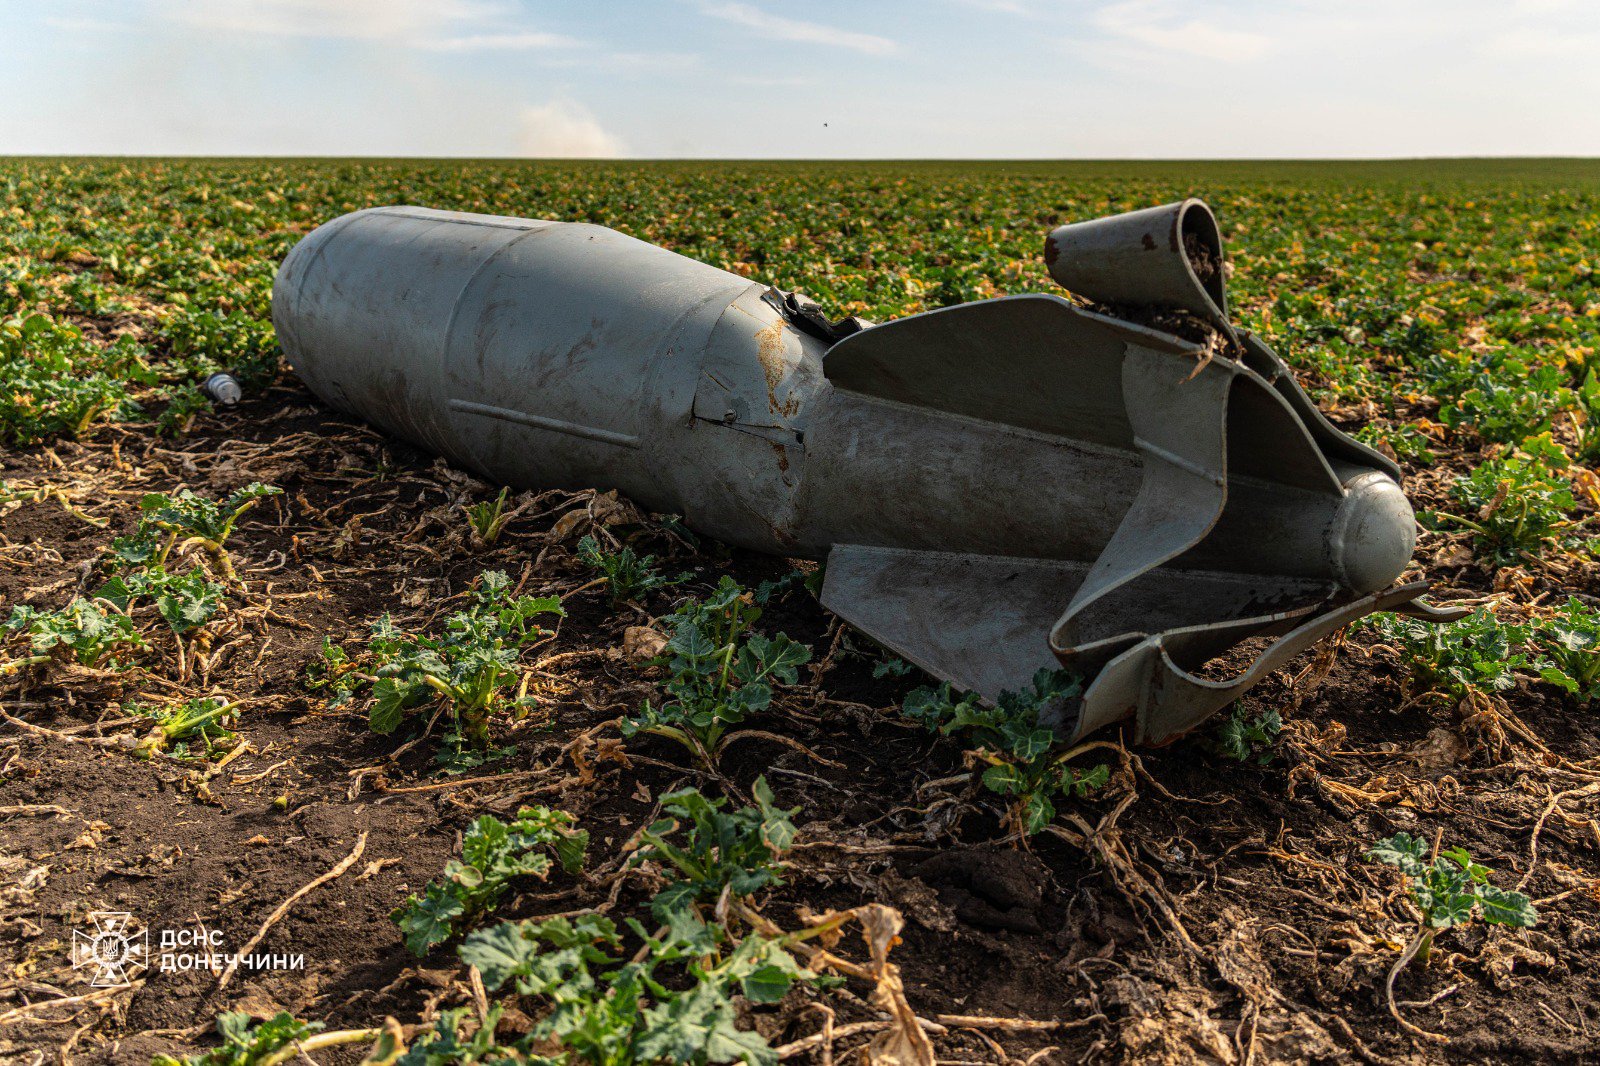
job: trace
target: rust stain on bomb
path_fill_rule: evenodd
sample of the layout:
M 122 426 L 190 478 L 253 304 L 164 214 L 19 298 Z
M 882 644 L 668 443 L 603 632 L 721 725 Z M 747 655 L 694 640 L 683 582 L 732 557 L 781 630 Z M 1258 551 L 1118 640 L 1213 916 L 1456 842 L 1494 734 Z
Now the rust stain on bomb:
M 776 393 L 777 387 L 783 382 L 788 369 L 784 362 L 785 342 L 785 323 L 780 319 L 754 334 L 758 345 L 756 356 L 762 366 L 766 382 L 770 411 L 791 418 L 798 409 L 798 401 L 792 398 L 780 405 Z

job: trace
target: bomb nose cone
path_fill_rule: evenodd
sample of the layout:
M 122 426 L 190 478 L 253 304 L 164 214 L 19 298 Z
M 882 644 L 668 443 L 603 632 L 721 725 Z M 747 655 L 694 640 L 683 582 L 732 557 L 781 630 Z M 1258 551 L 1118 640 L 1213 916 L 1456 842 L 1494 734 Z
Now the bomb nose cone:
M 1336 570 L 1346 587 L 1358 594 L 1367 594 L 1387 588 L 1400 575 L 1411 560 L 1416 540 L 1416 525 L 1412 508 L 1402 489 L 1390 477 L 1378 472 L 1368 472 L 1346 483 L 1346 496 L 1336 512 L 1329 536 L 1329 548 Z

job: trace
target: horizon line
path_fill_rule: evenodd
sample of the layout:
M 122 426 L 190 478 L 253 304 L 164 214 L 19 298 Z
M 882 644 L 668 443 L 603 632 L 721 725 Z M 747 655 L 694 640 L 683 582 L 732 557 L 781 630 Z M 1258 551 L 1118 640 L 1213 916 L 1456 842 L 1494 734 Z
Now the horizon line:
M 643 163 L 924 163 L 1393 163 L 1416 162 L 1600 162 L 1600 155 L 1491 155 L 1357 156 L 924 156 L 917 157 L 689 156 L 528 156 L 450 155 L 279 153 L 236 154 L 186 153 L 78 152 L 0 152 L 0 160 L 48 159 L 253 160 L 344 160 L 490 162 L 504 163 L 543 162 L 610 164 Z

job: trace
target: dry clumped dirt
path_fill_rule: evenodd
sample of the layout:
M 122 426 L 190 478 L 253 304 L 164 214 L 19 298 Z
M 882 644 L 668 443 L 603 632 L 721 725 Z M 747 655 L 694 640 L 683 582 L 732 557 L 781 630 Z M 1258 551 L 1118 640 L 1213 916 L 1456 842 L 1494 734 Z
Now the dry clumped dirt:
M 536 802 L 569 809 L 592 834 L 591 865 L 614 858 L 672 788 L 699 782 L 670 743 L 642 736 L 620 744 L 608 723 L 656 692 L 637 629 L 728 572 L 749 587 L 790 573 L 793 563 L 685 541 L 623 500 L 591 492 L 524 493 L 496 546 L 474 544 L 462 510 L 498 490 L 322 408 L 290 378 L 172 441 L 141 425 L 104 427 L 92 439 L 0 454 L 5 481 L 57 483 L 93 525 L 51 500 L 12 505 L 0 519 L 0 604 L 58 606 L 88 585 L 91 564 L 114 535 L 131 530 L 142 493 L 188 487 L 216 496 L 256 480 L 285 490 L 248 514 L 229 546 L 245 586 L 189 657 L 184 692 L 242 699 L 241 752 L 220 767 L 132 757 L 122 705 L 176 694 L 171 648 L 155 647 L 139 669 L 0 678 L 0 1061 L 135 1063 L 206 1044 L 217 1011 L 290 1012 L 335 1028 L 419 1022 L 474 998 L 450 946 L 419 962 L 406 953 L 389 912 L 441 871 L 471 819 Z M 810 644 L 814 660 L 761 726 L 797 744 L 752 737 L 730 749 L 722 773 L 741 792 L 763 773 L 802 829 L 785 886 L 763 899 L 763 912 L 787 926 L 802 912 L 880 902 L 901 910 L 907 923 L 892 957 L 943 1061 L 1160 1063 L 1585 1061 L 1600 1056 L 1600 896 L 1595 875 L 1600 754 L 1590 711 L 1539 690 L 1520 691 L 1498 731 L 1404 692 L 1387 655 L 1359 630 L 1320 646 L 1249 694 L 1246 710 L 1278 709 L 1287 724 L 1266 767 L 1232 762 L 1213 752 L 1204 733 L 1161 750 L 1126 750 L 1105 736 L 1111 784 L 1064 812 L 1026 851 L 1005 839 L 997 800 L 968 779 L 961 749 L 898 716 L 909 681 L 873 677 L 874 653 L 797 588 L 769 606 L 760 626 Z M 503 569 L 525 592 L 567 596 L 558 635 L 529 655 L 540 713 L 495 732 L 510 756 L 452 778 L 436 775 L 429 747 L 371 733 L 360 710 L 333 710 L 303 682 L 324 638 L 356 640 L 386 611 L 407 627 L 439 617 L 484 569 Z M 1410 1021 L 1448 1040 L 1411 1037 L 1387 1013 L 1382 985 L 1417 918 L 1394 870 L 1363 860 L 1365 848 L 1398 830 L 1462 845 L 1536 900 L 1542 921 L 1527 932 L 1476 925 L 1441 935 L 1432 963 L 1402 972 L 1395 992 Z M 94 911 L 126 911 L 149 929 L 207 929 L 235 951 L 294 893 L 349 858 L 358 858 L 272 923 L 258 951 L 305 956 L 303 970 L 234 974 L 147 971 L 131 988 L 92 990 L 71 967 L 72 936 Z M 615 611 L 575 553 L 577 539 L 593 531 L 653 553 L 694 581 Z M 509 899 L 502 917 L 536 916 L 608 904 L 620 915 L 644 906 L 648 885 L 557 874 Z M 861 987 L 751 1010 L 751 1020 L 777 1044 L 818 1032 L 825 1001 L 841 1025 L 880 1017 Z M 1429 536 L 1418 558 L 1445 600 L 1493 597 L 1497 576 L 1475 568 L 1449 538 Z M 1595 588 L 1590 572 L 1524 574 L 1555 592 Z M 318 1052 L 321 1062 L 360 1061 L 359 1050 Z M 1010 1022 L 963 1026 L 965 1015 Z M 1436 483 L 1411 485 L 1425 504 Z

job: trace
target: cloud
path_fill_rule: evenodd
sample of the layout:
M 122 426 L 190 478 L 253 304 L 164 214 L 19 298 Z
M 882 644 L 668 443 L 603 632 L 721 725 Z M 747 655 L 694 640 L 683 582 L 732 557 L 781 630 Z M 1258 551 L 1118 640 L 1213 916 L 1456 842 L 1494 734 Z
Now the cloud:
M 575 39 L 557 34 L 538 32 L 477 34 L 416 40 L 414 46 L 425 50 L 443 52 L 500 51 L 517 51 L 555 49 L 573 47 L 579 43 Z
M 438 52 L 519 51 L 572 47 L 580 43 L 566 36 L 531 29 L 517 22 L 515 7 L 491 0 L 202 0 L 159 0 L 158 11 L 168 20 L 232 33 L 275 36 L 367 40 Z
M 898 44 L 887 38 L 789 18 L 768 13 L 746 3 L 707 3 L 701 5 L 701 11 L 706 15 L 750 28 L 763 37 L 779 40 L 828 45 L 873 55 L 887 55 L 898 51 Z
M 698 53 L 668 52 L 614 52 L 601 55 L 594 60 L 594 65 L 620 70 L 641 72 L 682 70 L 699 67 L 703 59 Z
M 568 52 L 541 57 L 539 65 L 549 68 L 612 72 L 624 77 L 662 76 L 700 70 L 703 60 L 699 53 L 673 52 L 598 52 L 586 50 L 581 52 Z
M 1177 9 L 1160 0 L 1127 0 L 1098 9 L 1091 17 L 1092 24 L 1098 29 L 1126 44 L 1140 46 L 1162 52 L 1177 53 L 1223 62 L 1241 62 L 1259 58 L 1268 52 L 1272 44 L 1271 38 L 1259 33 L 1222 28 L 1196 19 L 1181 20 Z
M 611 158 L 625 155 L 626 149 L 621 139 L 604 129 L 592 113 L 575 101 L 557 100 L 544 105 L 526 107 L 520 117 L 520 148 L 523 155 L 545 158 Z
M 460 23 L 484 19 L 503 9 L 473 0 L 278 0 L 206 0 L 200 4 L 187 0 L 161 0 L 157 9 L 169 20 L 225 30 L 268 35 L 370 39 L 389 39 L 443 32 Z

